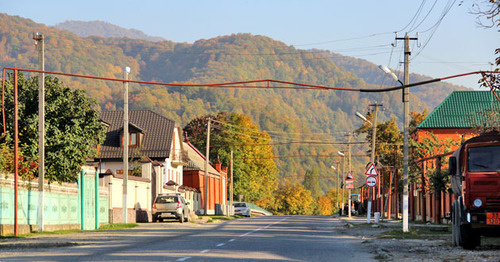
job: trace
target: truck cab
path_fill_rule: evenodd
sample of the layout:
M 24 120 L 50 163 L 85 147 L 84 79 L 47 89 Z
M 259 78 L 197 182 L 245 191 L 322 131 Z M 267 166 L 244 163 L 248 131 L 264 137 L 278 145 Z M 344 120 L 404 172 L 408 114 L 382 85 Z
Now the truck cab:
M 461 246 L 467 249 L 473 249 L 480 244 L 481 236 L 500 236 L 500 133 L 495 132 L 478 136 L 470 139 L 463 143 L 459 149 L 455 151 L 449 160 L 449 166 L 451 186 L 456 198 L 452 206 L 453 242 L 454 246 Z

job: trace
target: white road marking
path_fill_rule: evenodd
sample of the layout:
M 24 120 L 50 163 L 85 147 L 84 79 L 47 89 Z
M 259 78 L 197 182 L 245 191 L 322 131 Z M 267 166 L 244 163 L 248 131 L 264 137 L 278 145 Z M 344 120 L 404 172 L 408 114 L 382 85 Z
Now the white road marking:
M 180 262 L 185 261 L 191 258 L 192 257 L 182 257 L 184 258 L 180 258 L 175 261 L 182 261 Z
M 235 239 L 231 239 L 227 242 L 231 242 L 235 241 Z
M 271 226 L 281 222 L 289 218 L 290 217 L 286 217 L 280 220 L 263 227 L 250 231 L 244 234 L 239 236 L 239 237 L 243 237 L 248 235 L 259 231 L 263 229 L 267 229 L 267 228 L 271 227 Z
M 207 253 L 211 250 L 209 249 L 207 249 L 200 252 L 201 253 Z
M 225 244 L 225 243 L 221 243 L 216 246 L 219 247 L 226 245 Z

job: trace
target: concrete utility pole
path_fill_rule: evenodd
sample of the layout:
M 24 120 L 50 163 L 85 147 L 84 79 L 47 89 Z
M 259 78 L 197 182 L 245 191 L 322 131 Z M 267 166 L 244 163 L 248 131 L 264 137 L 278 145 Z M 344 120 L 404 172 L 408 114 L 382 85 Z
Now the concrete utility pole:
M 230 153 L 230 188 L 229 186 L 230 193 L 229 197 L 230 201 L 230 210 L 233 210 L 233 184 L 234 186 L 233 177 L 233 150 L 231 150 Z M 232 211 L 230 215 L 234 215 L 234 211 L 233 213 Z
M 38 100 L 39 104 L 39 116 L 38 120 L 39 124 L 38 130 L 39 134 L 38 147 L 39 152 L 38 183 L 38 187 L 39 195 L 37 220 L 38 224 L 38 231 L 41 232 L 44 230 L 44 187 L 45 165 L 45 149 L 44 145 L 45 137 L 45 104 L 44 73 L 39 73 L 39 90 L 38 94 L 39 98 Z M 36 41 L 35 44 L 38 51 L 38 56 L 39 70 L 44 72 L 44 38 L 43 34 L 38 32 L 33 35 L 33 39 Z
M 408 173 L 409 151 L 409 98 L 409 88 L 405 87 L 403 90 L 404 119 L 404 133 L 403 168 L 403 211 L 402 215 L 403 221 L 403 232 L 409 232 L 408 223 L 408 202 L 409 198 L 408 193 Z M 409 56 L 411 55 L 410 44 L 410 40 L 418 40 L 418 38 L 410 38 L 407 32 L 404 38 L 400 38 L 396 37 L 396 40 L 404 40 L 404 85 L 409 85 Z
M 349 133 L 348 136 L 348 171 L 349 173 L 350 171 L 352 176 L 351 168 L 351 145 L 352 133 Z M 348 192 L 348 218 L 351 218 L 351 189 L 349 189 Z
M 123 125 L 123 182 L 123 186 L 122 217 L 122 222 L 127 223 L 127 200 L 128 178 L 128 161 L 129 139 L 129 132 L 128 128 L 129 124 L 128 105 L 128 82 L 124 80 L 124 102 Z M 124 67 L 124 79 L 128 81 L 130 71 L 130 67 Z
M 208 188 L 209 176 L 208 167 L 210 148 L 210 136 L 211 122 L 211 118 L 209 117 L 207 121 L 207 137 L 206 146 L 205 165 L 205 182 L 204 189 L 205 187 L 204 198 L 204 215 L 207 215 L 208 209 Z

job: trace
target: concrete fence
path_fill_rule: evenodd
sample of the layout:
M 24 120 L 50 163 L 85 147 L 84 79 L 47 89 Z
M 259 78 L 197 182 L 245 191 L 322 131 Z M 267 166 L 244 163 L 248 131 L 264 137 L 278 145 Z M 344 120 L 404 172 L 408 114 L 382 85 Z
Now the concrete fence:
M 50 231 L 64 229 L 96 229 L 96 212 L 98 215 L 98 224 L 105 224 L 109 222 L 108 209 L 108 196 L 106 191 L 100 190 L 98 199 L 96 201 L 95 186 L 95 172 L 90 168 L 86 168 L 79 175 L 81 183 L 60 183 L 45 184 L 44 189 L 44 231 Z M 28 181 L 18 180 L 18 220 L 18 233 L 20 234 L 38 231 L 38 220 L 39 202 L 38 181 L 35 179 Z M 13 175 L 3 173 L 0 177 L 0 235 L 4 236 L 14 234 L 14 215 L 15 207 L 14 180 Z

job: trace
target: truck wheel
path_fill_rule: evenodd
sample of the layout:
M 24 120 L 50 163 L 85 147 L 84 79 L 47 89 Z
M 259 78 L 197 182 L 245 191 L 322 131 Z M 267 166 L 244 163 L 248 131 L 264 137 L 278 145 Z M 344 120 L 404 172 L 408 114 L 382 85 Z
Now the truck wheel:
M 182 223 L 184 222 L 184 213 L 181 213 L 180 217 L 179 218 L 179 222 Z
M 463 224 L 465 225 L 460 225 L 460 241 L 464 249 L 471 250 L 480 245 L 480 236 L 477 232 L 473 232 L 473 231 L 470 224 Z
M 156 216 L 153 215 L 152 218 L 152 222 L 157 222 L 158 218 L 157 220 Z

